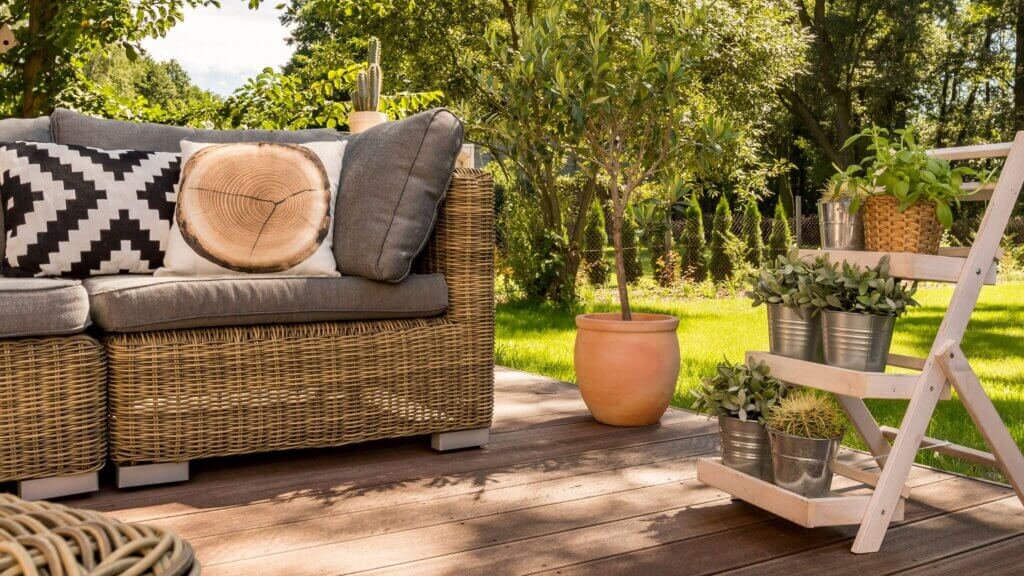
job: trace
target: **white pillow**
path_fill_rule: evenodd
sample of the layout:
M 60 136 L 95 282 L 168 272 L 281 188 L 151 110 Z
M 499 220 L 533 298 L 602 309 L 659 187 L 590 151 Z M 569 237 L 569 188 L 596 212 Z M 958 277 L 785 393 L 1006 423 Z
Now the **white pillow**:
M 300 145 L 260 143 L 214 144 L 182 141 L 181 178 L 174 222 L 171 229 L 163 267 L 154 273 L 158 276 L 207 276 L 253 274 L 301 276 L 339 276 L 333 252 L 333 217 L 346 141 L 316 142 Z

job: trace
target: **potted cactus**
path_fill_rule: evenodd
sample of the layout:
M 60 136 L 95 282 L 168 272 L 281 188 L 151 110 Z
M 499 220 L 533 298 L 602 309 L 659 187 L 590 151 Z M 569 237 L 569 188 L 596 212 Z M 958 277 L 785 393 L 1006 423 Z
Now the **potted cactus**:
M 712 417 L 718 417 L 720 431 L 722 464 L 767 481 L 772 480 L 770 447 L 764 424 L 765 414 L 786 394 L 787 389 L 783 383 L 770 375 L 770 369 L 763 361 L 750 364 L 732 364 L 726 361 L 717 365 L 715 375 L 703 380 L 699 388 L 692 392 L 695 398 L 694 407 Z
M 774 262 L 762 267 L 758 273 L 747 278 L 751 288 L 746 293 L 752 300 L 754 306 L 766 305 L 768 315 L 770 350 L 773 354 L 810 361 L 820 362 L 822 357 L 821 321 L 818 308 L 813 305 L 815 287 L 813 281 L 815 270 L 829 264 L 825 257 L 820 257 L 812 261 L 801 259 L 797 248 L 793 248 L 788 255 L 779 255 Z
M 770 439 L 773 478 L 776 485 L 808 498 L 826 497 L 829 493 L 833 474 L 831 466 L 834 462 L 844 434 L 843 422 L 839 410 L 830 398 L 804 390 L 789 395 L 768 411 L 766 425 Z
M 813 305 L 823 308 L 822 325 L 824 359 L 826 364 L 859 371 L 883 372 L 887 363 L 896 318 L 906 313 L 909 307 L 919 305 L 913 298 L 917 288 L 916 282 L 908 286 L 890 275 L 889 264 L 887 255 L 874 267 L 864 268 L 844 261 L 842 268 L 833 265 L 820 267 L 815 271 Z
M 382 86 L 382 74 L 380 66 L 380 43 L 377 37 L 372 37 L 369 42 L 367 61 L 368 65 L 367 69 L 358 73 L 355 89 L 351 92 L 352 110 L 349 115 L 348 121 L 350 133 L 356 134 L 383 123 L 388 119 L 386 114 L 378 111 Z

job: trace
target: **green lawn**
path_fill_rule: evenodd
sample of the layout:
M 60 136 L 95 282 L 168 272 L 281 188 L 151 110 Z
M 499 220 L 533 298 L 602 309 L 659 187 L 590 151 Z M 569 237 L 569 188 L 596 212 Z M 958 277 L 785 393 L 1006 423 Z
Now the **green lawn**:
M 703 375 L 708 374 L 724 356 L 734 361 L 742 360 L 745 350 L 767 350 L 767 324 L 764 310 L 751 308 L 748 301 L 741 297 L 676 301 L 662 297 L 637 296 L 634 310 L 671 314 L 680 318 L 681 373 L 674 405 L 685 407 L 692 405 L 689 393 Z M 963 344 L 964 349 L 1018 443 L 1024 444 L 1024 282 L 1013 282 L 985 288 Z M 577 312 L 520 303 L 498 305 L 496 363 L 569 381 L 574 381 L 572 354 L 575 330 L 573 319 Z M 898 322 L 892 352 L 922 357 L 926 355 L 952 292 L 952 287 L 927 287 L 919 290 L 918 299 L 923 305 Z M 983 442 L 962 406 L 955 401 L 941 402 L 929 430 L 928 435 L 983 449 Z M 999 474 L 943 456 L 921 452 L 919 462 L 962 473 L 998 479 Z M 898 426 L 906 405 L 905 401 L 868 401 L 880 423 Z M 587 311 L 611 311 L 616 309 L 607 298 L 599 299 L 583 308 Z M 846 439 L 853 445 L 858 444 L 852 433 Z

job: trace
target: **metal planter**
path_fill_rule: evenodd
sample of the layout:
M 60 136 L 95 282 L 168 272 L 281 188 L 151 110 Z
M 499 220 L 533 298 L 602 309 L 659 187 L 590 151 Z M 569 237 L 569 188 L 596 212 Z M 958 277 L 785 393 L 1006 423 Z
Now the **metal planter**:
M 772 481 L 771 448 L 765 426 L 755 421 L 742 421 L 737 418 L 725 416 L 719 416 L 722 464 L 768 482 Z
M 851 214 L 849 208 L 851 204 L 850 200 L 836 202 L 823 202 L 818 204 L 819 221 L 822 249 L 829 250 L 864 250 L 864 228 L 860 213 Z
M 824 346 L 824 359 L 826 364 L 852 370 L 872 372 L 885 372 L 895 324 L 895 316 L 878 316 L 826 310 L 822 314 L 822 327 Z
M 820 314 L 812 314 L 810 310 L 802 310 L 802 318 L 797 309 L 777 304 L 767 304 L 769 331 L 770 353 L 778 355 L 815 362 L 821 362 L 823 355 L 822 324 Z
M 826 497 L 829 493 L 833 475 L 831 466 L 835 461 L 843 434 L 831 439 L 812 439 L 793 436 L 774 431 L 769 429 L 772 456 L 774 484 L 778 486 L 808 498 Z

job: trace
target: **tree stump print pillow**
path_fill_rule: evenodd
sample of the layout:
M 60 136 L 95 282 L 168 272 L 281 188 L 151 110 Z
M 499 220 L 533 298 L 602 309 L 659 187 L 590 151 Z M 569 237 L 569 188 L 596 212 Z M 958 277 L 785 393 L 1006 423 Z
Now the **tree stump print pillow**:
M 233 274 L 338 275 L 332 249 L 333 235 L 332 217 L 346 142 L 320 142 L 301 145 L 263 143 L 207 144 L 182 141 L 182 170 L 176 211 L 163 268 L 156 275 L 228 275 Z

